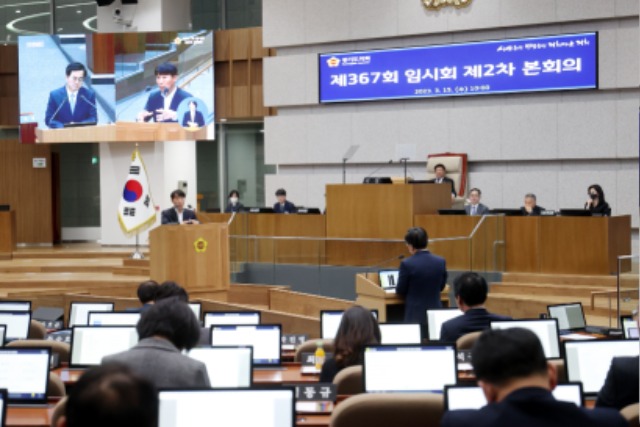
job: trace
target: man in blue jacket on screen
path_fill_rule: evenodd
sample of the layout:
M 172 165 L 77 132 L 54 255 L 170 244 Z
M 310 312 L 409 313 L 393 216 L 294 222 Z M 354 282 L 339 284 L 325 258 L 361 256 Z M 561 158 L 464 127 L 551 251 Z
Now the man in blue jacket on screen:
M 149 96 L 143 111 L 137 114 L 137 121 L 142 122 L 152 121 L 161 122 L 178 122 L 177 111 L 179 106 L 182 101 L 193 96 L 190 93 L 180 88 L 176 85 L 178 78 L 178 71 L 175 65 L 165 62 L 157 66 L 155 70 L 155 76 L 158 89 L 153 91 Z
M 97 118 L 96 99 L 95 92 L 83 86 L 84 81 L 87 75 L 86 69 L 83 64 L 76 62 L 72 62 L 66 66 L 66 84 L 62 87 L 50 92 L 45 115 L 45 124 L 50 128 L 60 128 L 70 124 L 93 124 L 97 123 Z

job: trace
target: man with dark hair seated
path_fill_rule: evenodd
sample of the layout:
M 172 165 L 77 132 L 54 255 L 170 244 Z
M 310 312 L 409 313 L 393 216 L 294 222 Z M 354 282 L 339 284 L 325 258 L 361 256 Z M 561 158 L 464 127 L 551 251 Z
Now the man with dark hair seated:
M 143 313 L 136 327 L 140 341 L 136 346 L 129 350 L 113 355 L 105 357 L 102 363 L 118 362 L 130 367 L 134 372 L 153 382 L 158 389 L 167 388 L 210 387 L 206 366 L 202 363 L 182 354 L 183 349 L 189 350 L 196 346 L 200 337 L 200 325 L 193 312 L 186 303 L 176 298 L 168 298 L 157 302 L 153 306 Z
M 557 373 L 554 365 L 547 362 L 540 342 L 536 335 L 529 330 L 521 328 L 512 328 L 501 330 L 488 330 L 482 333 L 472 350 L 472 363 L 477 380 L 489 404 L 478 410 L 457 410 L 445 412 L 441 422 L 441 427 L 515 427 L 597 427 L 628 427 L 627 421 L 617 411 L 610 409 L 590 409 L 578 408 L 575 404 L 556 400 L 551 392 L 557 384 Z
M 458 308 L 465 314 L 442 323 L 440 339 L 442 341 L 454 342 L 462 336 L 468 333 L 489 329 L 491 321 L 511 320 L 510 317 L 493 314 L 488 312 L 484 306 L 488 293 L 488 286 L 486 280 L 478 274 L 473 272 L 467 272 L 457 277 L 453 286 L 455 298 Z
M 159 285 L 156 291 L 155 298 L 156 302 L 166 299 L 171 298 L 176 298 L 183 302 L 187 303 L 189 301 L 189 297 L 187 291 L 182 287 L 173 281 L 166 281 Z
M 159 285 L 156 281 L 152 280 L 148 280 L 140 284 L 137 290 L 137 294 L 138 298 L 142 305 L 139 311 L 142 312 L 146 311 L 150 306 L 154 304 L 155 299 L 157 290 Z
M 157 391 L 150 382 L 132 373 L 130 369 L 123 365 L 117 364 L 108 364 L 88 370 L 76 383 L 69 394 L 64 414 L 57 422 L 57 427 L 156 427 L 158 423 L 158 409 L 159 405 Z

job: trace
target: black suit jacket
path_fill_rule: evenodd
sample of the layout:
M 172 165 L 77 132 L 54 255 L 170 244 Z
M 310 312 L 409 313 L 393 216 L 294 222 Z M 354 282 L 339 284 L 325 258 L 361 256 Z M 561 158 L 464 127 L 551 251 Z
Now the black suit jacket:
M 490 313 L 484 308 L 473 308 L 468 310 L 461 316 L 449 320 L 443 323 L 441 327 L 440 341 L 454 342 L 462 336 L 468 333 L 489 329 L 491 321 L 512 320 L 510 316 L 504 316 Z
M 281 203 L 275 203 L 273 207 L 274 213 L 294 213 L 298 212 L 296 207 L 293 203 L 289 201 L 285 201 L 284 208 L 279 204 Z
M 480 202 L 477 206 L 476 211 L 476 215 L 485 215 L 490 213 L 490 209 L 485 205 L 481 203 Z M 471 205 L 465 205 L 464 209 L 467 215 L 471 215 Z
M 524 206 L 521 207 L 521 211 L 523 216 L 540 216 L 542 212 L 542 211 L 546 210 L 544 208 L 538 205 L 537 205 L 532 209 L 531 213 L 527 212 Z
M 619 410 L 629 405 L 640 401 L 639 394 L 638 380 L 639 376 L 639 356 L 631 357 L 625 357 L 621 356 L 613 358 L 604 384 L 598 395 L 596 403 L 596 407 L 609 407 Z
M 608 203 L 607 202 L 603 202 L 598 204 L 598 205 L 594 207 L 590 205 L 588 206 L 588 210 L 593 214 L 597 214 L 605 216 L 610 216 L 611 214 L 611 209 Z
M 161 220 L 161 224 L 179 224 L 178 217 L 175 208 L 170 208 L 162 211 Z M 197 220 L 197 218 L 194 211 L 185 208 L 183 211 L 183 222 L 190 220 Z
M 426 309 L 431 308 L 441 308 L 440 292 L 444 289 L 448 276 L 446 268 L 446 262 L 444 258 L 434 255 L 427 251 L 421 251 L 402 261 L 400 266 L 398 284 L 395 292 L 405 298 L 405 323 L 426 323 Z
M 617 411 L 610 409 L 592 409 L 578 408 L 573 403 L 557 401 L 549 391 L 544 388 L 521 388 L 511 393 L 500 402 L 489 404 L 478 410 L 457 410 L 445 412 L 441 422 L 441 427 L 594 427 L 624 427 L 629 425 L 626 421 Z
M 453 180 L 447 177 L 443 177 L 442 180 L 443 181 L 442 184 L 448 183 L 451 187 L 451 191 L 455 198 L 456 196 L 457 198 L 457 193 L 455 189 L 455 184 Z M 428 180 L 427 182 L 433 183 L 437 183 L 437 180 L 435 179 L 431 179 L 433 180 Z

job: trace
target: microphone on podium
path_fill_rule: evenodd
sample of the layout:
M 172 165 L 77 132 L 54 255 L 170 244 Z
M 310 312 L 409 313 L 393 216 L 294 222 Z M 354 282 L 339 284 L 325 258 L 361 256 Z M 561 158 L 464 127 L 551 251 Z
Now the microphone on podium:
M 391 261 L 402 260 L 405 258 L 405 255 L 396 255 L 394 256 L 386 259 L 373 265 L 374 266 L 367 267 L 371 270 L 374 270 L 379 268 L 391 262 Z

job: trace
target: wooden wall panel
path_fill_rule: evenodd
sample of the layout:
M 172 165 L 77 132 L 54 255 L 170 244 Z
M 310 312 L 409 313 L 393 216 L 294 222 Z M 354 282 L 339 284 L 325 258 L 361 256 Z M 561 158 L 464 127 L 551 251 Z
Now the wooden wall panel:
M 106 34 L 92 33 L 87 36 L 87 44 L 86 48 L 87 54 L 87 67 L 94 73 L 114 74 L 114 61 L 115 43 L 113 34 Z
M 0 141 L 0 204 L 10 204 L 12 209 L 16 211 L 16 230 L 18 243 L 42 243 L 53 244 L 52 188 L 51 157 L 50 147 L 46 145 L 24 145 L 14 140 Z M 34 157 L 46 158 L 47 167 L 42 169 L 34 169 L 31 162 Z
M 16 45 L 0 46 L 0 126 L 18 126 L 19 122 L 18 74 L 18 57 Z

